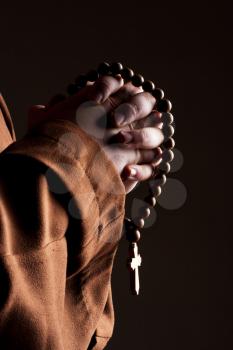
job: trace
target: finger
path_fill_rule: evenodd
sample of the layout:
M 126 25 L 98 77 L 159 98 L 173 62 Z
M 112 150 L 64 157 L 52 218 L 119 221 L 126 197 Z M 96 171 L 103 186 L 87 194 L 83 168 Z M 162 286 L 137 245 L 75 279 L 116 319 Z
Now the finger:
M 60 98 L 59 95 L 54 98 L 55 100 L 52 99 L 47 106 L 48 114 L 48 118 L 50 114 L 53 115 L 57 114 L 58 115 L 62 114 L 63 112 L 67 112 L 67 110 L 73 110 L 77 109 L 80 104 L 84 102 L 89 100 L 89 96 L 91 93 L 92 86 L 86 86 L 83 88 L 75 94 L 65 99 L 62 98 L 62 94 Z
M 138 181 L 129 179 L 130 171 L 127 166 L 122 170 L 121 174 L 121 178 L 124 184 L 125 188 L 126 194 L 130 192 L 135 188 L 138 183 Z
M 154 172 L 155 168 L 157 168 L 162 161 L 162 157 L 158 158 L 157 156 L 157 160 L 148 164 L 135 164 L 127 165 L 124 169 L 124 181 L 130 180 L 131 181 L 143 181 L 147 180 L 151 178 Z
M 134 148 L 151 149 L 157 147 L 163 142 L 164 138 L 162 131 L 158 128 L 152 127 L 146 127 L 142 129 L 136 129 L 128 131 L 120 131 L 118 134 L 114 135 L 114 138 L 115 142 L 123 143 L 123 144 L 127 145 L 128 148 Z
M 36 115 L 39 111 L 40 112 L 46 108 L 46 106 L 44 105 L 34 105 L 30 107 L 29 112 L 29 117 L 32 113 L 32 115 L 35 115 L 36 112 Z
M 139 129 L 139 126 L 143 127 L 147 126 L 151 126 L 151 127 L 155 126 L 161 128 L 165 123 L 165 125 L 169 125 L 173 123 L 174 119 L 172 114 L 168 112 L 160 112 L 153 110 L 147 117 L 137 121 L 137 125 Z
M 64 101 L 61 100 L 52 105 L 49 111 L 54 114 L 58 111 L 60 113 L 69 109 L 76 109 L 80 104 L 90 100 L 99 103 L 104 102 L 109 96 L 117 91 L 124 83 L 123 79 L 119 76 L 114 77 L 108 76 L 102 76 L 93 84 L 88 85 L 84 87 L 79 91 L 73 95 L 68 98 Z
M 152 175 L 154 170 L 153 171 L 153 166 L 149 164 L 145 164 L 141 165 L 133 165 L 129 166 L 126 168 L 124 170 L 125 181 L 129 180 L 134 181 L 144 181 L 150 178 L 151 178 Z M 128 172 L 128 177 L 127 175 Z
M 151 94 L 146 92 L 141 92 L 143 93 L 138 93 L 138 94 L 131 97 L 128 101 L 128 102 L 122 104 L 114 110 L 114 120 L 117 127 L 123 126 L 127 125 L 148 115 L 152 111 L 155 104 L 155 99 Z
M 133 123 L 133 127 L 136 128 L 152 127 L 156 127 L 161 129 L 163 124 L 162 121 L 161 116 L 162 118 L 162 113 L 155 110 L 153 110 L 149 115 L 144 118 L 141 119 Z
M 159 164 L 162 160 L 162 156 L 163 154 L 161 148 L 160 149 L 159 147 L 152 150 L 141 150 L 137 149 L 125 150 L 124 153 L 125 160 L 125 164 L 127 164 L 127 165 L 123 167 L 126 168 L 131 165 L 134 164 Z
M 103 105 L 105 108 L 107 113 L 108 113 L 112 110 L 117 108 L 118 106 L 124 102 L 125 102 L 131 97 L 143 91 L 141 87 L 135 87 L 131 82 L 127 82 L 129 83 L 124 84 L 118 91 L 110 96 L 109 97 L 104 103 Z
M 93 100 L 99 103 L 101 103 L 105 102 L 108 98 L 122 87 L 124 83 L 124 80 L 119 76 L 114 77 L 110 76 L 102 76 L 91 86 L 89 86 L 90 90 L 89 92 L 89 96 L 88 96 L 90 100 Z
M 126 194 L 127 194 L 133 190 L 136 186 L 138 183 L 138 181 L 135 181 L 127 179 L 126 180 L 122 179 L 123 183 L 124 183 L 125 189 Z
M 133 164 L 125 166 L 121 174 L 122 181 L 123 181 L 126 189 L 126 193 L 128 193 L 137 185 L 139 181 L 143 181 L 149 179 L 150 179 L 153 174 L 155 168 L 159 166 L 159 165 L 162 161 L 162 152 L 160 148 L 157 149 L 158 153 L 154 153 L 154 159 L 152 159 L 153 157 L 147 153 L 152 151 L 145 151 L 141 150 L 140 153 L 139 157 L 141 157 L 142 164 L 143 162 L 143 158 L 145 162 L 149 161 L 149 164 L 144 164 L 139 165 L 137 164 Z M 147 216 L 146 214 L 145 217 Z M 140 160 L 139 163 L 140 164 Z
M 163 158 L 163 152 L 161 148 L 159 147 L 149 150 L 145 150 L 141 149 L 139 150 L 139 154 L 137 154 L 137 158 L 135 158 L 135 164 L 151 164 L 156 165 L 156 166 L 160 164 Z M 133 163 L 131 162 L 130 162 L 131 164 Z

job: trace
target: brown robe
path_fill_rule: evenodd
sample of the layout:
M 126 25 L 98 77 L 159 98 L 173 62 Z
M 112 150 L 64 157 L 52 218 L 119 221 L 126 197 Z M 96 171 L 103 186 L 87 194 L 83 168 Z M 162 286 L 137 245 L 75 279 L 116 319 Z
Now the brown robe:
M 96 142 L 76 125 L 71 122 L 63 120 L 50 121 L 45 123 L 19 141 L 15 142 L 15 136 L 9 113 L 1 96 L 0 99 L 0 184 L 0 349 L 46 350 L 70 350 L 103 349 L 112 335 L 114 318 L 111 289 L 111 275 L 114 256 L 121 236 L 124 214 L 125 191 L 123 183 L 114 166 Z

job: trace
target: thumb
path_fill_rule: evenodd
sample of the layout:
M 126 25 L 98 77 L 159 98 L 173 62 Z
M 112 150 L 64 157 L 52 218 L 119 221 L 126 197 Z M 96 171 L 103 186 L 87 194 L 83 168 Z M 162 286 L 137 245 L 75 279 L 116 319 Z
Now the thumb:
M 132 180 L 128 178 L 130 174 L 130 170 L 128 166 L 126 166 L 123 170 L 121 174 L 121 177 L 125 187 L 126 193 L 127 194 L 133 190 L 136 186 L 138 183 L 138 181 L 136 180 Z

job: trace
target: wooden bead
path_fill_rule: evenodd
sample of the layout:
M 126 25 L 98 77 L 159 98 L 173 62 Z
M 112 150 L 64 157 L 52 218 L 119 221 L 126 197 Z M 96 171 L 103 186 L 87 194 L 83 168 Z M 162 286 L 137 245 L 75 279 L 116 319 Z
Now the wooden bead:
M 152 81 L 148 80 L 146 81 L 142 84 L 143 91 L 144 90 L 146 92 L 150 92 L 150 93 L 155 89 L 155 85 Z
M 126 239 L 130 242 L 135 243 L 139 241 L 141 236 L 140 231 L 137 229 L 134 230 L 126 231 Z
M 75 79 L 75 81 L 76 85 L 80 87 L 85 87 L 87 82 L 87 77 L 85 75 L 81 75 L 79 76 Z
M 97 70 L 98 70 L 98 73 L 102 75 L 106 75 L 109 74 L 110 68 L 110 67 L 109 63 L 105 62 L 104 62 L 100 64 Z
M 169 149 L 173 149 L 175 146 L 175 142 L 173 138 L 169 138 L 162 144 L 162 148 Z
M 99 72 L 98 74 L 97 70 L 90 70 L 87 74 L 86 76 L 87 80 L 91 82 L 95 82 L 99 77 Z
M 143 218 L 139 217 L 134 219 L 134 223 L 138 228 L 142 229 L 143 228 L 145 223 Z
M 170 172 L 171 167 L 169 163 L 166 163 L 162 162 L 159 166 L 160 169 L 166 174 Z
M 160 186 L 155 187 L 153 190 L 153 194 L 155 198 L 156 196 L 156 198 L 161 195 L 162 191 L 162 190 Z
M 156 99 L 157 100 L 162 100 L 164 97 L 164 92 L 163 90 L 159 88 L 156 88 L 151 92 L 152 94 Z
M 67 93 L 70 95 L 73 95 L 78 92 L 80 88 L 76 85 L 78 84 L 71 83 L 73 84 L 68 85 L 67 89 Z
M 120 74 L 121 70 L 122 72 L 123 66 L 121 63 L 117 62 L 113 63 L 110 65 L 110 72 L 111 72 L 113 76 L 119 74 Z
M 144 219 L 149 217 L 150 215 L 150 208 L 145 206 L 146 207 L 141 207 L 139 210 L 139 214 L 143 219 L 144 217 Z
M 160 186 L 164 186 L 166 182 L 167 179 L 165 174 L 160 170 L 158 175 L 156 179 L 155 180 L 155 184 L 157 180 L 157 184 Z
M 172 114 L 168 112 L 166 113 L 167 112 L 163 113 L 162 112 L 161 120 L 163 123 L 168 125 L 173 123 L 174 119 Z
M 163 153 L 162 158 L 164 162 L 171 162 L 174 158 L 174 153 L 170 150 L 165 150 Z
M 159 112 L 170 112 L 171 108 L 172 110 L 172 105 L 170 101 L 166 99 L 162 99 L 158 101 L 157 102 L 156 107 Z
M 129 81 L 131 80 L 134 75 L 134 73 L 132 69 L 125 67 L 127 68 L 125 68 L 121 71 L 121 75 L 124 80 Z
M 165 125 L 162 127 L 162 131 L 165 139 L 166 141 L 168 138 L 172 138 L 171 137 L 174 133 L 174 128 L 170 125 Z
M 132 80 L 132 84 L 136 87 L 138 87 L 142 86 L 143 82 L 144 84 L 144 79 L 142 75 L 138 74 L 133 76 L 131 82 Z
M 153 179 L 149 180 L 149 187 L 151 192 L 154 193 L 154 189 L 159 186 L 160 186 L 160 187 L 165 185 L 166 181 L 166 175 L 162 173 L 160 176 L 160 177 Z
M 150 206 L 154 207 L 156 204 L 156 198 L 153 196 L 150 195 L 144 198 L 145 202 L 149 204 Z

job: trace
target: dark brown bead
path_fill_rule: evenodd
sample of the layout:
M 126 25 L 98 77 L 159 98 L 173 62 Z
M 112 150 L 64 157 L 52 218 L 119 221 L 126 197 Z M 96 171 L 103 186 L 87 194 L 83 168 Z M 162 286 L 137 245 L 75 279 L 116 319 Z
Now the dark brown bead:
M 87 82 L 87 77 L 85 75 L 81 75 L 79 76 L 75 79 L 75 81 L 76 85 L 80 87 L 85 87 Z
M 155 196 L 157 199 L 158 195 L 159 197 L 162 192 L 162 190 L 160 186 L 156 186 L 153 190 L 153 192 L 154 198 Z
M 163 136 L 164 134 L 164 139 L 166 140 L 172 137 L 170 136 L 173 136 L 174 132 L 174 130 L 173 126 L 169 125 L 164 125 L 162 128 Z
M 169 163 L 166 163 L 162 162 L 159 166 L 160 169 L 166 174 L 170 172 L 171 167 Z
M 144 219 L 149 217 L 150 215 L 150 208 L 146 206 L 145 206 L 139 209 L 139 214 L 143 219 L 144 217 Z
M 164 112 L 163 114 L 162 112 L 161 120 L 163 123 L 168 125 L 173 123 L 174 119 L 172 114 L 168 112 Z
M 132 84 L 136 87 L 138 87 L 142 86 L 143 82 L 144 84 L 144 79 L 142 75 L 138 74 L 133 76 L 131 82 L 132 80 Z
M 156 204 L 156 198 L 153 196 L 150 195 L 144 198 L 145 202 L 149 204 L 150 206 L 154 207 Z
M 99 77 L 99 72 L 98 74 L 97 70 L 90 70 L 87 74 L 86 76 L 87 80 L 91 82 L 95 82 Z
M 67 89 L 67 93 L 70 95 L 74 95 L 76 93 L 80 90 L 79 86 L 76 86 L 78 85 L 73 83 L 69 85 L 68 85 Z
M 117 62 L 113 63 L 110 65 L 110 72 L 111 72 L 113 76 L 119 74 L 120 74 L 121 70 L 122 72 L 123 66 L 121 63 Z
M 150 92 L 150 93 L 155 89 L 155 85 L 152 81 L 148 80 L 146 81 L 142 84 L 143 91 L 144 90 L 146 92 Z
M 158 101 L 157 102 L 156 107 L 159 112 L 170 112 L 171 108 L 172 110 L 172 105 L 170 101 L 166 99 L 162 99 Z
M 130 242 L 135 243 L 139 241 L 141 236 L 140 231 L 137 229 L 134 230 L 126 231 L 126 239 Z
M 159 186 L 164 186 L 166 182 L 166 178 L 165 174 L 161 174 L 160 176 L 153 179 L 149 180 L 149 186 L 151 193 L 154 193 L 154 189 Z
M 164 173 L 161 169 L 158 169 L 158 173 L 157 174 L 156 179 L 162 179 L 165 174 Z
M 121 75 L 124 80 L 129 81 L 131 80 L 134 75 L 134 73 L 132 69 L 128 68 L 124 68 L 121 72 Z
M 164 92 L 163 90 L 159 88 L 156 88 L 151 92 L 152 94 L 156 99 L 156 100 L 160 100 L 164 98 Z
M 164 150 L 162 157 L 163 161 L 167 162 L 171 162 L 174 158 L 174 153 L 170 150 Z
M 139 228 L 142 229 L 143 228 L 145 223 L 143 218 L 139 217 L 138 217 L 133 220 L 135 225 Z
M 162 145 L 162 148 L 169 149 L 173 149 L 175 146 L 175 142 L 173 138 L 169 138 L 169 139 L 165 141 Z
M 166 172 L 164 170 L 160 169 L 157 170 L 159 170 L 158 175 L 158 176 L 157 175 L 155 180 L 158 178 L 159 179 L 163 177 L 161 176 L 165 176 L 166 178 Z
M 161 186 L 165 185 L 166 181 L 166 176 L 163 171 L 162 172 L 160 168 L 159 171 L 159 172 L 155 180 L 156 182 L 156 180 L 160 182 L 157 183 L 160 183 L 160 187 Z
M 110 67 L 109 63 L 105 62 L 104 62 L 100 64 L 97 70 L 99 74 L 104 75 L 105 75 L 109 74 L 110 68 Z

